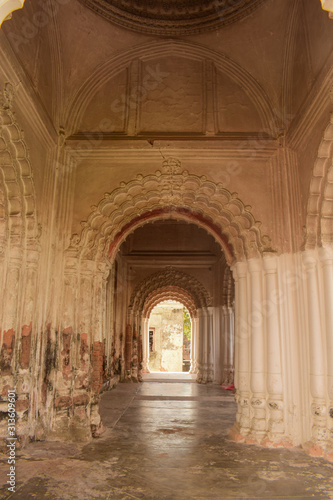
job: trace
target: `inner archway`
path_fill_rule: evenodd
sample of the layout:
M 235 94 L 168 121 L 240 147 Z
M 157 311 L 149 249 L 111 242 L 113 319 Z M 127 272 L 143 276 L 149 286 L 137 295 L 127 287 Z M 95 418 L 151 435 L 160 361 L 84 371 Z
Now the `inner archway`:
M 173 300 L 166 300 L 158 303 L 152 310 L 149 317 L 148 331 L 149 335 L 149 355 L 148 366 L 150 372 L 189 372 L 191 363 L 191 319 L 188 311 L 181 302 Z
M 109 300 L 108 304 L 118 304 L 112 310 L 113 320 L 109 326 L 113 331 L 113 344 L 119 352 L 119 359 L 124 361 L 124 378 L 140 378 L 140 374 L 152 371 L 184 371 L 196 374 L 197 381 L 203 383 L 209 382 L 224 383 L 226 373 L 233 375 L 233 358 L 225 352 L 233 352 L 233 348 L 228 345 L 233 342 L 233 314 L 229 311 L 229 321 L 225 321 L 225 309 L 233 304 L 226 302 L 225 283 L 225 275 L 231 276 L 229 267 L 220 245 L 207 231 L 193 223 L 169 219 L 164 219 L 153 222 L 149 222 L 130 233 L 120 247 L 114 263 L 115 282 L 113 288 L 114 298 Z M 150 319 L 154 308 L 163 302 L 172 300 L 180 303 L 182 308 L 181 320 L 183 324 L 183 308 L 185 307 L 191 320 L 191 343 L 181 340 L 178 347 L 186 351 L 186 357 L 179 351 L 179 367 L 168 368 L 162 358 L 172 355 L 166 348 L 164 354 L 153 349 L 153 345 L 161 344 L 162 340 L 154 341 L 157 326 L 152 326 Z M 123 324 L 124 310 L 119 304 L 127 305 L 127 314 L 126 325 Z M 121 337 L 126 330 L 123 354 Z

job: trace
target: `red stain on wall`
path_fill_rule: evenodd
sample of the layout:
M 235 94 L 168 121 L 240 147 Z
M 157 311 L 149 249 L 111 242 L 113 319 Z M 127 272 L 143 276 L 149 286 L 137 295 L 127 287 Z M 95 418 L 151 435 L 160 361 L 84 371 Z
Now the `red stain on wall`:
M 71 341 L 72 331 L 71 327 L 63 330 L 62 339 L 63 350 L 61 351 L 62 357 L 62 371 L 64 379 L 68 380 L 70 378 L 71 374 L 70 353 Z
M 5 331 L 3 337 L 3 344 L 1 349 L 0 362 L 0 369 L 3 375 L 8 375 L 12 373 L 12 369 L 11 364 L 13 356 L 14 351 L 15 339 L 15 333 L 13 329 L 8 329 L 10 330 Z
M 20 364 L 22 369 L 28 369 L 29 367 L 30 357 L 31 345 L 32 327 L 32 323 L 31 321 L 29 325 L 24 325 L 22 329 L 21 348 Z
M 92 380 L 91 387 L 92 391 L 98 394 L 101 389 L 103 381 L 103 372 L 104 350 L 104 346 L 102 342 L 97 341 L 93 343 L 92 358 Z
M 132 351 L 132 328 L 130 324 L 129 323 L 126 327 L 125 349 L 125 368 L 127 372 L 131 369 Z
M 80 339 L 80 358 L 81 370 L 83 370 L 88 371 L 89 365 L 89 355 L 88 338 L 88 334 L 86 333 L 82 333 Z

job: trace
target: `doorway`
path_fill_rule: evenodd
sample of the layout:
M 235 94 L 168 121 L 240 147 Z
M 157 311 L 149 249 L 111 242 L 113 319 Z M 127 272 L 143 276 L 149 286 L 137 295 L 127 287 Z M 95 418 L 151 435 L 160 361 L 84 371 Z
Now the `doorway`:
M 149 368 L 150 372 L 189 372 L 191 361 L 191 318 L 189 312 L 182 303 L 172 300 L 165 300 L 156 305 L 151 312 L 149 319 L 149 325 L 148 329 L 149 335 Z

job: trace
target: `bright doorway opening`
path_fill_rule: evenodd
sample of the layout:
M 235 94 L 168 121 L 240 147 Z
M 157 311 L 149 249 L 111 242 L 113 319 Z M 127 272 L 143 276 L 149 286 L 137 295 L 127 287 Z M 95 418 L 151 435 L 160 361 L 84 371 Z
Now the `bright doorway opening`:
M 168 300 L 159 303 L 151 312 L 149 320 L 149 368 L 150 372 L 189 372 L 191 361 L 191 320 L 189 312 L 182 303 L 176 301 Z

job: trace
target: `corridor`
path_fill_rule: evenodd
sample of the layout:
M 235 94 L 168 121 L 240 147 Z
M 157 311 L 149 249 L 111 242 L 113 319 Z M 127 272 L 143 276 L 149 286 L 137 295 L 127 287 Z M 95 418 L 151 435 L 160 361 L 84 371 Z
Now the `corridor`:
M 236 444 L 228 439 L 228 430 L 234 422 L 236 407 L 233 395 L 216 385 L 199 385 L 187 374 L 167 374 L 153 373 L 145 375 L 143 384 L 126 383 L 120 384 L 113 390 L 102 395 L 101 413 L 104 429 L 102 437 L 84 445 L 55 442 L 36 442 L 29 445 L 20 452 L 17 467 L 17 491 L 9 496 L 5 487 L 0 490 L 0 498 L 51 500 L 93 499 L 116 500 L 149 499 L 153 500 L 264 499 L 333 499 L 333 465 L 321 459 L 311 458 L 300 449 L 286 450 L 276 450 Z M 1 476 L 5 477 L 7 464 L 4 460 L 0 467 Z

